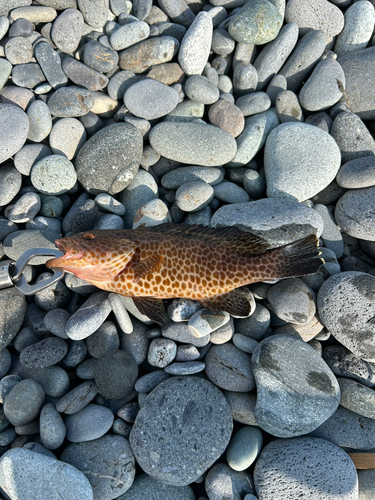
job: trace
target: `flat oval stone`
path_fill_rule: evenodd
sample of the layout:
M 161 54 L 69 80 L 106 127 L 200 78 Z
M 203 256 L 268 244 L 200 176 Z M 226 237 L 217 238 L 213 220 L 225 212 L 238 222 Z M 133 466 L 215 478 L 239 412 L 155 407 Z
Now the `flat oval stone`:
M 66 438 L 73 443 L 77 443 L 94 440 L 103 436 L 112 426 L 114 418 L 113 412 L 109 408 L 90 403 L 77 413 L 65 416 L 66 434 Z
M 107 192 L 112 195 L 121 191 L 131 183 L 138 169 L 140 161 L 142 157 L 143 145 L 143 141 L 141 133 L 134 126 L 124 123 L 118 123 L 106 127 L 98 132 L 88 140 L 78 153 L 75 164 L 79 181 L 84 186 L 86 190 L 95 195 L 103 192 Z M 95 165 L 96 174 L 93 178 L 92 171 L 92 165 Z M 110 171 L 108 169 L 108 164 L 112 165 Z
M 359 116 L 353 113 L 347 112 L 342 112 L 337 115 L 332 125 L 330 133 L 335 140 L 340 149 L 343 164 L 344 163 L 357 158 L 366 157 L 375 155 L 375 141 L 368 129 Z
M 42 101 L 38 100 L 31 103 L 28 107 L 27 111 L 27 115 L 29 119 L 29 125 L 28 140 L 34 142 L 40 142 L 44 140 L 50 133 L 52 126 L 52 120 L 50 111 L 48 105 Z
M 337 144 L 331 136 L 317 127 L 295 122 L 289 122 L 276 127 L 269 135 L 266 142 L 264 159 L 265 173 L 267 181 L 267 196 L 271 198 L 291 198 L 303 201 L 310 198 L 321 191 L 335 178 L 341 163 L 341 155 Z M 301 164 L 305 165 L 302 172 L 300 167 Z
M 63 118 L 58 120 L 53 124 L 49 139 L 50 146 L 54 154 L 60 155 L 63 154 L 70 160 L 74 158 L 87 139 L 87 136 L 85 128 L 80 121 L 74 118 Z
M 64 358 L 68 350 L 68 346 L 64 340 L 57 337 L 49 337 L 31 345 L 23 349 L 20 354 L 20 363 L 27 368 L 44 368 L 56 364 Z
M 66 325 L 66 332 L 69 337 L 74 340 L 81 340 L 94 333 L 105 320 L 111 311 L 106 292 L 101 291 L 92 294 L 80 308 L 71 316 Z
M 206 206 L 210 203 L 214 195 L 214 191 L 212 187 L 208 184 L 202 181 L 195 181 L 191 182 L 188 182 L 182 185 L 176 192 L 176 203 L 180 209 L 186 212 L 196 212 L 200 210 Z
M 84 45 L 83 56 L 83 62 L 88 66 L 102 73 L 106 73 L 114 69 L 118 63 L 119 57 L 116 51 L 113 50 L 94 40 L 90 40 Z
M 67 444 L 60 457 L 63 462 L 71 465 L 84 473 L 89 480 L 92 487 L 98 497 L 102 499 L 110 499 L 116 496 L 122 496 L 129 489 L 133 482 L 135 474 L 135 467 L 134 456 L 130 447 L 128 440 L 121 436 L 110 434 L 91 441 Z
M 375 241 L 375 215 L 373 210 L 374 204 L 375 186 L 359 189 L 349 190 L 338 200 L 335 211 L 335 218 L 337 223 L 343 231 L 351 236 L 369 241 Z
M 48 100 L 48 105 L 52 115 L 56 117 L 77 117 L 86 115 L 94 106 L 95 99 L 92 93 L 87 89 L 72 85 L 72 86 L 60 88 L 53 93 Z
M 373 419 L 375 415 L 375 395 L 373 389 L 365 386 L 353 380 L 346 378 L 340 378 L 337 379 L 340 386 L 341 396 L 340 405 L 356 413 L 365 417 Z
M 9 104 L 0 104 L 0 164 L 17 153 L 22 147 L 26 141 L 29 130 L 29 121 L 27 115 L 20 107 Z
M 340 186 L 347 189 L 366 188 L 375 185 L 375 156 L 368 156 L 351 160 L 341 166 L 337 175 L 336 180 L 339 185 Z
M 211 106 L 210 105 L 209 114 L 209 121 L 214 125 L 230 133 L 234 137 L 238 137 L 243 130 L 245 125 L 244 115 L 240 108 L 229 102 L 223 99 L 221 99 Z
M 148 24 L 142 21 L 135 21 L 135 22 L 122 26 L 115 30 L 114 30 L 109 39 L 111 47 L 116 51 L 125 49 L 149 37 L 150 31 Z
M 219 90 L 216 85 L 212 84 L 207 78 L 200 75 L 193 75 L 186 80 L 184 89 L 187 97 L 193 101 L 204 104 L 212 104 L 219 99 Z
M 149 138 L 151 146 L 160 154 L 165 157 L 183 163 L 207 166 L 215 166 L 222 165 L 228 162 L 235 156 L 237 147 L 235 140 L 232 136 L 223 130 L 213 126 L 196 123 L 178 123 L 164 122 L 157 125 L 150 131 Z
M 249 426 L 244 426 L 234 434 L 228 446 L 226 454 L 227 462 L 231 468 L 237 471 L 241 471 L 247 469 L 255 460 L 261 451 L 263 443 L 263 437 L 262 433 L 258 428 Z
M 354 500 L 358 498 L 357 474 L 353 463 L 347 453 L 337 446 L 323 439 L 306 437 L 283 440 L 274 440 L 263 449 L 257 461 L 254 471 L 254 479 L 257 496 L 265 500 L 274 500 L 278 498 L 288 498 L 288 500 L 298 500 L 302 498 L 315 497 L 321 500 L 329 500 L 335 497 L 345 500 Z M 285 468 L 275 468 L 275 462 L 284 464 Z
M 373 87 L 369 82 L 368 78 L 372 78 L 375 73 L 375 47 L 368 48 L 354 51 L 339 57 L 337 60 L 344 72 L 346 80 L 345 91 L 346 97 L 350 103 L 350 110 L 358 117 L 365 120 L 372 120 L 375 116 L 375 112 L 372 105 L 375 97 L 375 91 Z M 359 82 L 361 82 L 361 89 L 359 92 Z
M 39 23 L 47 23 L 52 21 L 56 18 L 57 14 L 56 10 L 52 7 L 47 6 L 31 5 L 32 6 L 19 7 L 11 11 L 11 19 L 14 21 L 21 19 L 25 19 L 32 23 L 38 24 Z
M 18 447 L 10 450 L 0 458 L 0 468 L 1 474 L 0 485 L 3 490 L 8 492 L 11 497 L 16 498 L 17 496 L 33 498 L 37 498 L 43 491 L 43 496 L 51 499 L 57 496 L 61 498 L 69 498 L 73 492 L 81 500 L 93 500 L 93 494 L 91 486 L 88 480 L 83 473 L 70 465 L 49 456 L 23 448 Z
M 316 351 L 303 341 L 289 335 L 274 335 L 261 342 L 255 350 L 252 357 L 252 365 L 257 387 L 257 402 L 255 412 L 256 421 L 260 427 L 275 436 L 286 438 L 302 435 L 312 431 L 331 416 L 337 409 L 340 399 L 340 390 L 336 379 L 329 368 Z M 305 408 L 313 406 L 314 412 L 306 412 Z
M 77 1 L 79 9 L 83 16 L 87 24 L 101 31 L 107 20 L 108 16 L 109 4 L 109 0 L 79 0 Z
M 95 397 L 98 392 L 98 389 L 93 380 L 89 380 L 75 387 L 64 395 L 56 404 L 56 408 L 58 412 L 68 414 L 72 414 L 76 413 L 84 408 Z
M 312 68 L 323 54 L 327 41 L 326 34 L 320 30 L 311 30 L 306 33 L 297 43 L 292 53 L 280 70 L 278 74 L 284 76 L 287 82 L 287 86 L 288 90 L 297 93 L 310 74 Z
M 346 408 L 339 406 L 335 413 L 315 430 L 311 435 L 331 442 L 338 446 L 358 450 L 369 450 L 375 447 L 374 433 L 375 431 L 375 419 L 371 419 L 360 415 Z
M 133 115 L 148 120 L 159 118 L 168 114 L 177 106 L 179 99 L 178 93 L 172 88 L 152 79 L 145 79 L 131 86 L 124 94 L 124 101 L 125 105 Z
M 30 422 L 39 415 L 40 410 L 44 402 L 45 396 L 44 390 L 39 383 L 31 379 L 24 379 L 13 387 L 6 397 L 5 397 L 3 409 L 6 417 L 12 425 L 17 426 L 26 424 Z
M 209 379 L 217 386 L 228 391 L 245 392 L 251 391 L 255 387 L 255 383 L 250 361 L 251 357 L 230 343 L 226 343 L 221 345 L 213 345 L 210 349 L 205 358 L 206 367 L 205 371 Z
M 327 43 L 335 36 L 341 32 L 344 26 L 344 16 L 340 9 L 337 6 L 326 0 L 315 0 L 311 1 L 307 0 L 292 0 L 287 3 L 285 14 L 285 19 L 288 23 L 293 22 L 297 24 L 301 35 L 305 35 L 309 30 L 321 30 L 326 33 Z
M 339 101 L 342 96 L 342 91 L 345 87 L 345 75 L 343 69 L 335 59 L 327 58 L 318 63 L 311 75 L 305 83 L 301 90 L 299 97 L 300 104 L 308 111 L 320 111 L 329 108 Z
M 142 73 L 152 66 L 168 62 L 172 60 L 178 47 L 178 41 L 170 36 L 163 36 L 148 39 L 126 49 L 119 54 L 119 65 L 121 69 L 131 71 L 136 74 Z
M 68 80 L 66 74 L 62 71 L 61 64 L 61 59 L 59 54 L 46 42 L 40 42 L 36 44 L 34 50 L 34 54 L 42 70 L 45 77 L 51 86 L 55 89 L 60 87 L 66 85 Z
M 18 36 L 9 39 L 6 43 L 4 49 L 6 58 L 12 65 L 25 64 L 30 62 L 33 56 L 32 50 L 32 46 L 31 41 L 27 38 L 22 37 Z
M 21 188 L 22 184 L 22 177 L 19 171 L 11 165 L 3 165 L 0 170 L 0 207 L 4 206 L 11 202 L 17 194 Z M 7 235 L 5 233 L 2 239 L 4 239 Z
M 212 384 L 206 380 L 191 376 L 172 377 L 159 384 L 146 399 L 145 404 L 140 410 L 134 423 L 130 436 L 130 443 L 137 461 L 145 472 L 154 478 L 160 480 L 165 484 L 177 486 L 184 486 L 199 478 L 215 461 L 224 451 L 229 441 L 232 430 L 232 419 L 229 407 L 222 393 Z M 184 419 L 184 426 L 176 426 L 176 422 Z M 192 445 L 195 450 L 194 455 L 190 451 Z M 178 450 L 178 462 L 174 461 Z
M 283 17 L 272 3 L 265 0 L 254 0 L 245 4 L 236 15 L 232 17 L 228 29 L 229 33 L 233 39 L 240 43 L 260 45 L 274 40 L 278 34 L 282 25 Z
M 181 45 L 178 56 L 178 61 L 185 74 L 189 76 L 194 75 L 201 75 L 208 60 L 211 47 L 213 32 L 212 20 L 210 16 L 207 12 L 201 11 L 196 17 L 185 34 L 181 42 Z
M 62 52 L 73 53 L 78 47 L 82 34 L 84 23 L 83 17 L 80 11 L 74 8 L 67 8 L 61 13 L 54 22 L 51 31 L 51 38 L 53 42 Z
M 30 62 L 26 64 L 18 64 L 13 68 L 12 73 L 12 81 L 18 86 L 27 88 L 32 89 L 41 83 L 45 82 L 45 78 L 39 64 Z
M 318 294 L 318 311 L 322 322 L 334 337 L 343 345 L 361 359 L 371 362 L 375 361 L 374 325 L 371 320 L 375 315 L 374 295 L 375 277 L 365 273 L 350 271 L 331 276 L 321 287 Z
M 66 430 L 65 425 L 60 414 L 52 403 L 46 403 L 43 407 L 41 411 L 40 418 L 40 435 L 42 443 L 48 450 L 53 450 L 61 446 L 65 438 Z

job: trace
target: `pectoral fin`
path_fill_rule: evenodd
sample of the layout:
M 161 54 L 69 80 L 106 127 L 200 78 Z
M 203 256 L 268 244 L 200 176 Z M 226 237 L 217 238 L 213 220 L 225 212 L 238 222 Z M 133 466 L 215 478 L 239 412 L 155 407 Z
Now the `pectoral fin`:
M 158 270 L 163 259 L 163 257 L 156 254 L 144 260 L 139 261 L 136 263 L 134 263 L 134 277 L 133 282 L 138 283 L 141 278 L 157 271 Z
M 246 317 L 250 315 L 251 309 L 250 296 L 243 291 L 244 290 L 236 289 L 227 293 L 210 298 L 199 301 L 203 306 L 215 313 L 217 313 L 220 311 L 225 311 L 232 315 L 236 317 Z
M 136 306 L 141 313 L 147 316 L 153 321 L 157 323 L 162 324 L 163 323 L 164 307 L 163 303 L 161 299 L 144 297 L 133 297 L 133 301 Z

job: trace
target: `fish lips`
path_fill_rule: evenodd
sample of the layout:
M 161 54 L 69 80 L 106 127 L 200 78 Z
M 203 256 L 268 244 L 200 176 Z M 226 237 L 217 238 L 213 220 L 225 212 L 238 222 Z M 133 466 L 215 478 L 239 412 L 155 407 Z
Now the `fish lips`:
M 77 253 L 71 253 L 72 248 L 69 248 L 69 242 L 64 239 L 55 240 L 55 245 L 60 251 L 64 253 L 64 255 L 60 257 L 54 258 L 46 262 L 46 267 L 60 270 L 64 270 L 67 263 L 73 260 L 77 260 L 81 258 L 84 254 L 84 250 L 82 248 L 81 250 L 77 248 Z

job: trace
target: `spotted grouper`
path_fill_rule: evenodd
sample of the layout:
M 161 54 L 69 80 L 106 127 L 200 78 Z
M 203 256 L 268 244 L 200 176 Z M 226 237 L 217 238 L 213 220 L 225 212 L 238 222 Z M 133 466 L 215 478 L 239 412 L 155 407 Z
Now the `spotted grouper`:
M 324 261 L 319 258 L 318 241 L 314 234 L 282 247 L 270 249 L 270 244 L 261 237 L 234 227 L 212 228 L 199 225 L 188 225 L 167 223 L 152 227 L 139 227 L 133 230 L 95 230 L 56 240 L 57 247 L 66 254 L 47 262 L 47 267 L 69 272 L 101 289 L 132 297 L 139 311 L 158 323 L 163 323 L 164 304 L 161 299 L 176 298 L 185 298 L 198 301 L 212 312 L 225 311 L 237 317 L 247 317 L 250 313 L 250 305 L 247 294 L 240 287 L 256 282 L 274 280 L 316 273 Z

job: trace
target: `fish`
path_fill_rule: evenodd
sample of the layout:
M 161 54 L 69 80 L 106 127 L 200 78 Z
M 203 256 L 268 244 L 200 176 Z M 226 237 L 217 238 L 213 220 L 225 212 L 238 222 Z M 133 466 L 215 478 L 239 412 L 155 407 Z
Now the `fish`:
M 199 225 L 165 223 L 151 227 L 141 226 L 135 229 L 92 230 L 56 240 L 55 244 L 64 255 L 47 261 L 46 266 L 51 269 L 62 270 L 73 274 L 98 288 L 132 298 L 139 311 L 157 323 L 163 324 L 164 299 L 183 298 L 195 300 L 214 313 L 225 311 L 236 317 L 248 317 L 251 311 L 248 295 L 243 287 L 252 283 L 293 277 L 316 273 L 324 262 L 319 256 L 317 235 L 312 234 L 292 243 L 272 249 L 268 241 L 253 233 L 241 230 L 235 226 L 215 228 Z

